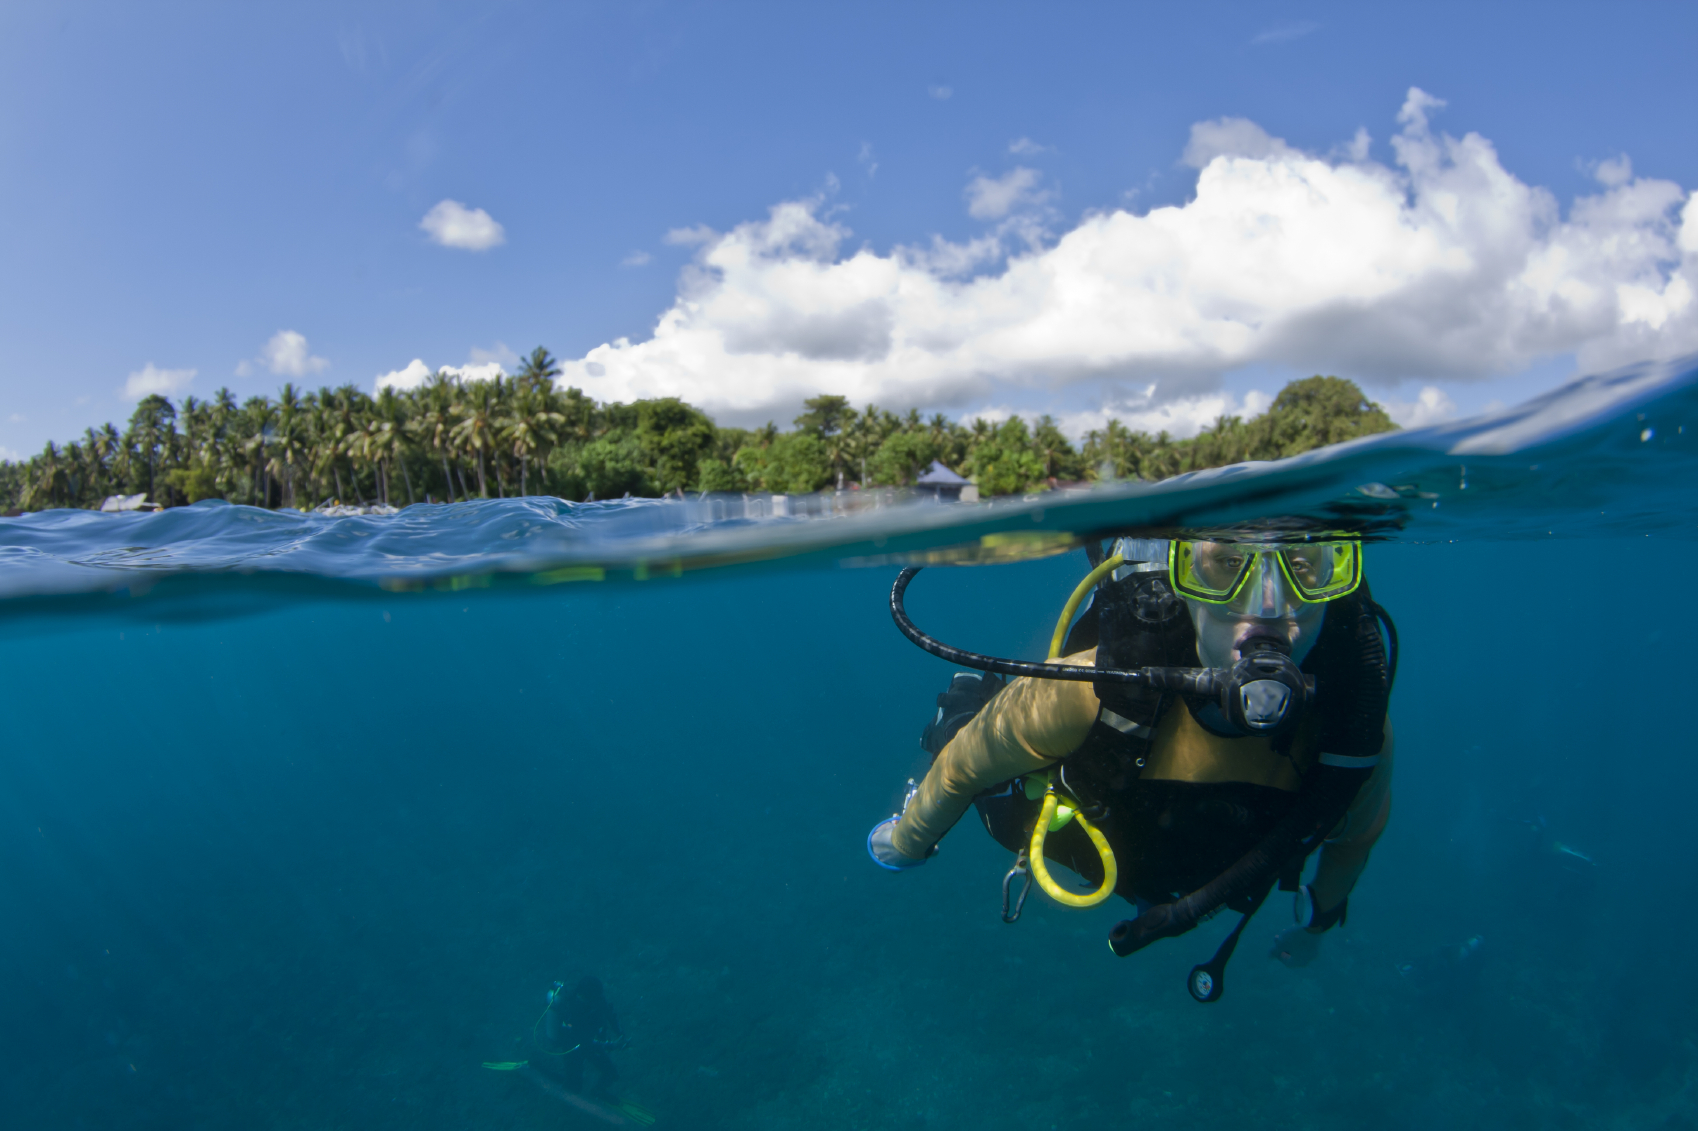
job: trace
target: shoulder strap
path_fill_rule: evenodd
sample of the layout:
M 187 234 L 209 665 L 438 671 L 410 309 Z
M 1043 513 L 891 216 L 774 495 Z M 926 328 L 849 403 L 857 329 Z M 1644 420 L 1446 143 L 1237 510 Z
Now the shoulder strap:
M 1169 588 L 1166 570 L 1129 570 L 1123 577 L 1106 579 L 1093 594 L 1092 604 L 1069 635 L 1068 653 L 1096 644 L 1100 666 L 1119 668 L 1151 666 L 1188 666 L 1196 664 L 1195 634 L 1183 602 Z M 1080 747 L 1068 760 L 1082 775 L 1113 791 L 1122 790 L 1141 774 L 1160 717 L 1171 701 L 1170 695 L 1139 685 L 1097 682 L 1092 685 L 1101 705 L 1097 720 Z

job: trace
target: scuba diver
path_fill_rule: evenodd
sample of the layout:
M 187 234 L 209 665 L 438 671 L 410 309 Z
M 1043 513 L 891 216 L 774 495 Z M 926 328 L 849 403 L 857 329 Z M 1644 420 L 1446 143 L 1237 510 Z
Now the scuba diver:
M 1441 946 L 1419 959 L 1398 965 L 1397 969 L 1401 978 L 1419 995 L 1447 1002 L 1463 998 L 1473 993 L 1479 984 L 1487 953 L 1483 936 L 1474 935 L 1460 943 Z
M 1030 663 L 965 652 L 929 637 L 907 617 L 902 598 L 918 569 L 904 569 L 893 588 L 890 608 L 900 630 L 923 649 L 974 671 L 955 674 L 921 740 L 934 762 L 922 781 L 910 784 L 901 811 L 873 827 L 868 853 L 883 868 L 902 872 L 925 864 L 949 829 L 973 805 L 991 836 L 1017 856 L 1003 883 L 1003 918 L 1015 922 L 1033 881 L 1063 905 L 1089 908 L 1118 893 L 1138 911 L 1110 931 L 1110 947 L 1120 957 L 1189 930 L 1226 908 L 1243 916 L 1211 960 L 1193 968 L 1186 987 L 1202 1003 L 1220 999 L 1225 966 L 1245 926 L 1275 885 L 1294 894 L 1294 925 L 1277 935 L 1273 955 L 1291 967 L 1311 961 L 1323 933 L 1344 922 L 1350 894 L 1389 818 L 1393 743 L 1386 711 L 1396 668 L 1396 627 L 1368 593 L 1360 540 L 1334 535 L 1321 540 L 1246 542 L 1216 539 L 1118 539 L 1110 549 L 1089 542 L 1092 571 L 1076 589 L 1055 629 L 1048 663 Z M 1065 888 L 1048 873 L 1053 860 L 1095 886 L 1090 893 Z M 1305 861 L 1319 849 L 1319 861 L 1308 883 L 1301 882 Z
M 1595 896 L 1599 878 L 1599 863 L 1591 854 L 1559 839 L 1541 811 L 1531 817 L 1512 821 L 1511 825 L 1519 850 L 1510 856 L 1521 864 L 1523 875 L 1519 882 L 1524 894 L 1543 898 L 1556 907 L 1568 906 Z
M 583 1093 L 608 1101 L 614 1101 L 610 1085 L 619 1077 L 609 1053 L 626 1047 L 628 1040 L 623 1035 L 614 1012 L 604 995 L 600 980 L 586 975 L 568 992 L 560 981 L 547 994 L 548 1004 L 535 1029 L 540 1049 L 547 1057 L 558 1058 L 561 1081 L 570 1092 Z M 584 1078 L 586 1068 L 594 1073 L 595 1080 L 589 1091 L 585 1093 Z

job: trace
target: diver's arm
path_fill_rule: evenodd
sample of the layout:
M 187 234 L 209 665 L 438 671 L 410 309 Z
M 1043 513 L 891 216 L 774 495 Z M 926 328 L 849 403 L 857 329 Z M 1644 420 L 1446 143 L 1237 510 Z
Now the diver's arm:
M 1366 866 L 1371 850 L 1389 821 L 1391 806 L 1390 788 L 1393 769 L 1394 740 L 1388 719 L 1379 763 L 1356 797 L 1340 826 L 1322 847 L 1316 873 L 1309 887 L 1317 915 L 1329 912 L 1338 907 L 1349 894 Z
M 1343 904 L 1366 866 L 1372 848 L 1388 822 L 1391 808 L 1390 787 L 1393 764 L 1393 736 L 1388 718 L 1379 762 L 1342 820 L 1322 847 L 1314 879 L 1297 894 L 1297 924 L 1276 935 L 1271 955 L 1293 968 L 1305 967 L 1318 953 L 1319 936 L 1340 920 Z
M 978 792 L 1021 775 L 1045 768 L 1072 753 L 1084 740 L 1099 714 L 1100 704 L 1089 682 L 1023 678 L 1012 681 L 950 741 L 939 755 L 889 835 L 890 845 L 903 856 L 921 862 L 967 809 Z M 1081 666 L 1095 666 L 1096 650 L 1092 649 L 1058 661 Z

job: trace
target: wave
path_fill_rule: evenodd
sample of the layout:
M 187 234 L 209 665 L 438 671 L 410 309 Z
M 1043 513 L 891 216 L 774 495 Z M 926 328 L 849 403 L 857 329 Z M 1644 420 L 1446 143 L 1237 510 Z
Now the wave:
M 1517 407 L 1450 424 L 1373 436 L 1275 462 L 1242 464 L 1190 473 L 1157 483 L 1115 483 L 975 504 L 948 504 L 883 489 L 792 498 L 730 496 L 579 503 L 537 497 L 411 506 L 393 515 L 330 516 L 208 502 L 151 514 L 56 510 L 0 520 L 0 597 L 10 612 L 113 608 L 147 596 L 145 615 L 222 616 L 301 596 L 377 596 L 393 591 L 545 586 L 587 581 L 641 581 L 718 569 L 997 560 L 1057 552 L 1107 532 L 1233 529 L 1250 524 L 1277 531 L 1349 530 L 1370 539 L 1416 541 L 1634 536 L 1690 538 L 1698 521 L 1698 446 L 1684 432 L 1698 405 L 1697 355 L 1583 378 Z

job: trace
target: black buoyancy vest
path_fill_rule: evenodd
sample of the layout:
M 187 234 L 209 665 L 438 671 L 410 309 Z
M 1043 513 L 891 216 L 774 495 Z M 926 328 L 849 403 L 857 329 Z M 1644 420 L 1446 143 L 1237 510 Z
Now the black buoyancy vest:
M 1341 819 L 1372 771 L 1382 747 L 1390 681 L 1377 608 L 1364 581 L 1356 592 L 1329 605 L 1319 637 L 1300 667 L 1316 678 L 1317 762 L 1306 771 L 1297 794 L 1255 846 L 1212 879 L 1184 897 L 1151 908 L 1136 920 L 1121 925 L 1111 943 L 1118 953 L 1129 953 L 1157 939 L 1183 933 L 1225 905 L 1245 911 L 1260 903 L 1276 878 L 1294 871 Z M 1070 632 L 1065 654 L 1097 646 L 1100 667 L 1189 666 L 1197 664 L 1196 637 L 1186 603 L 1171 590 L 1166 570 L 1149 570 L 1100 584 L 1090 608 Z M 1175 696 L 1134 685 L 1099 682 L 1093 685 L 1103 709 L 1084 743 L 1066 761 L 1065 777 L 1082 801 L 1112 804 L 1115 794 L 1124 797 L 1141 775 L 1163 712 L 1173 708 Z

